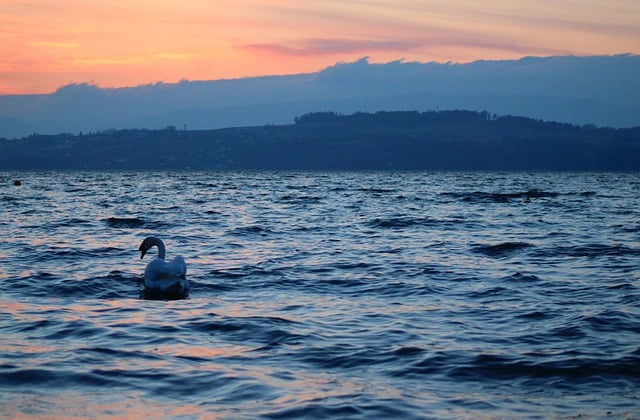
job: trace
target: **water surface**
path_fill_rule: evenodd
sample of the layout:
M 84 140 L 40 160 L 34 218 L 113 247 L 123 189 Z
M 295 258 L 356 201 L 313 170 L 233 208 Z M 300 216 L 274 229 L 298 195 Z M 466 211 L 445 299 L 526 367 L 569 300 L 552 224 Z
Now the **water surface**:
M 357 417 L 449 418 L 460 417 L 635 416 L 640 409 L 640 174 L 360 173 L 247 173 L 0 173 L 0 414 L 4 417 L 102 417 L 167 416 L 237 418 Z M 169 259 L 178 254 L 186 258 L 192 289 L 188 300 L 141 300 L 141 279 L 147 259 L 140 261 L 138 246 L 147 234 L 163 238 Z

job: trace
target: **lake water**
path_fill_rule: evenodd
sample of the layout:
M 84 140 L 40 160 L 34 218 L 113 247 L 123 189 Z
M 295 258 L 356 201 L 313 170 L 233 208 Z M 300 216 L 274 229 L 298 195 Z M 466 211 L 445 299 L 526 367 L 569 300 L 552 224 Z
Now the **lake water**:
M 66 418 L 70 417 L 293 418 L 403 418 L 596 416 L 633 417 L 640 413 L 640 174 L 356 173 L 149 173 L 0 173 L 0 417 Z M 142 274 L 149 257 L 141 261 L 138 245 L 149 234 L 164 239 L 168 258 L 183 255 L 192 287 L 188 300 L 144 300 L 140 296 Z

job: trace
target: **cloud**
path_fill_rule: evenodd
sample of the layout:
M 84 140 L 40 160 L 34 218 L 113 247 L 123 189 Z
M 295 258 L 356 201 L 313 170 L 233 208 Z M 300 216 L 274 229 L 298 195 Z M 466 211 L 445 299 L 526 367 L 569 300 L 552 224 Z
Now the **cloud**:
M 527 44 L 523 44 L 511 39 L 485 38 L 461 35 L 448 38 L 434 39 L 428 44 L 434 46 L 440 45 L 445 46 L 466 48 L 474 50 L 498 50 L 523 55 L 567 55 L 572 52 L 559 48 L 550 48 L 538 46 L 534 46 Z
M 71 49 L 79 47 L 80 44 L 73 42 L 64 42 L 44 41 L 34 41 L 29 43 L 29 45 L 39 47 L 43 47 L 53 49 Z
M 76 57 L 72 59 L 73 64 L 88 65 L 126 65 L 148 63 L 160 60 L 165 61 L 174 61 L 187 60 L 193 58 L 194 54 L 177 53 L 168 51 L 170 52 L 155 52 L 147 54 L 132 55 L 126 56 L 86 56 Z
M 569 52 L 561 49 L 530 46 L 507 40 L 475 37 L 462 34 L 450 34 L 420 38 L 403 39 L 391 40 L 376 40 L 341 38 L 312 38 L 289 41 L 281 43 L 258 43 L 241 45 L 240 48 L 287 56 L 324 56 L 344 54 L 362 54 L 378 52 L 402 52 L 410 50 L 427 49 L 431 47 L 444 46 L 462 47 L 472 49 L 487 49 L 513 52 L 518 54 L 563 55 Z
M 599 5 L 588 8 L 580 7 L 580 11 L 589 15 L 581 15 L 572 9 L 562 13 L 561 9 L 554 15 L 543 15 L 532 13 L 509 13 L 497 10 L 486 10 L 478 13 L 486 18 L 499 22 L 507 22 L 523 27 L 536 28 L 544 30 L 567 30 L 573 32 L 597 33 L 602 35 L 638 37 L 640 30 L 635 20 L 639 16 L 640 10 L 637 6 L 630 6 L 626 10 L 623 4 L 614 5 L 603 2 Z M 554 9 L 558 9 L 557 1 L 549 2 Z
M 161 60 L 187 60 L 191 59 L 195 57 L 193 54 L 185 53 L 165 52 L 161 52 L 159 53 L 155 53 L 152 55 L 152 59 L 153 58 Z
M 117 56 L 91 57 L 85 56 L 83 57 L 75 57 L 70 61 L 74 64 L 83 65 L 126 65 L 133 64 L 146 63 L 149 61 L 147 57 L 143 56 Z
M 241 46 L 242 48 L 292 56 L 307 56 L 330 55 L 348 53 L 362 53 L 378 51 L 404 51 L 420 47 L 423 43 L 419 41 L 411 40 L 373 40 L 341 38 L 311 38 L 282 43 L 264 43 L 246 44 Z

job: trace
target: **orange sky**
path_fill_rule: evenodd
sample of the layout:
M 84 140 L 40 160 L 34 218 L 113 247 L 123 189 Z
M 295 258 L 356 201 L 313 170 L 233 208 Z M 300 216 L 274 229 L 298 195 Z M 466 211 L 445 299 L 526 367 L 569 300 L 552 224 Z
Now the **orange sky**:
M 372 63 L 403 59 L 410 61 L 466 62 L 480 59 L 503 59 L 534 55 L 587 55 L 640 53 L 640 0 L 454 0 L 446 2 L 441 0 L 229 0 L 0 0 L 0 94 L 47 93 L 65 84 L 89 82 L 104 87 L 131 86 L 162 81 L 201 80 L 316 71 L 339 62 L 349 62 L 368 55 Z

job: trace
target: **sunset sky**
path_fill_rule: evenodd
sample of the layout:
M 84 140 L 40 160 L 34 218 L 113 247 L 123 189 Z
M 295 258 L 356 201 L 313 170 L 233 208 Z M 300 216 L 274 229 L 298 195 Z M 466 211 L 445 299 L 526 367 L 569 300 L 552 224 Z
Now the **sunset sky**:
M 640 53 L 640 0 L 459 0 L 453 1 L 431 0 L 236 0 L 232 1 L 194 0 L 0 0 L 0 94 L 48 93 L 65 84 L 90 82 L 103 87 L 132 86 L 160 81 L 203 80 L 316 71 L 339 62 L 349 62 L 368 55 L 371 62 L 386 62 L 401 59 L 409 61 L 467 62 L 482 59 L 512 59 L 528 56 Z

